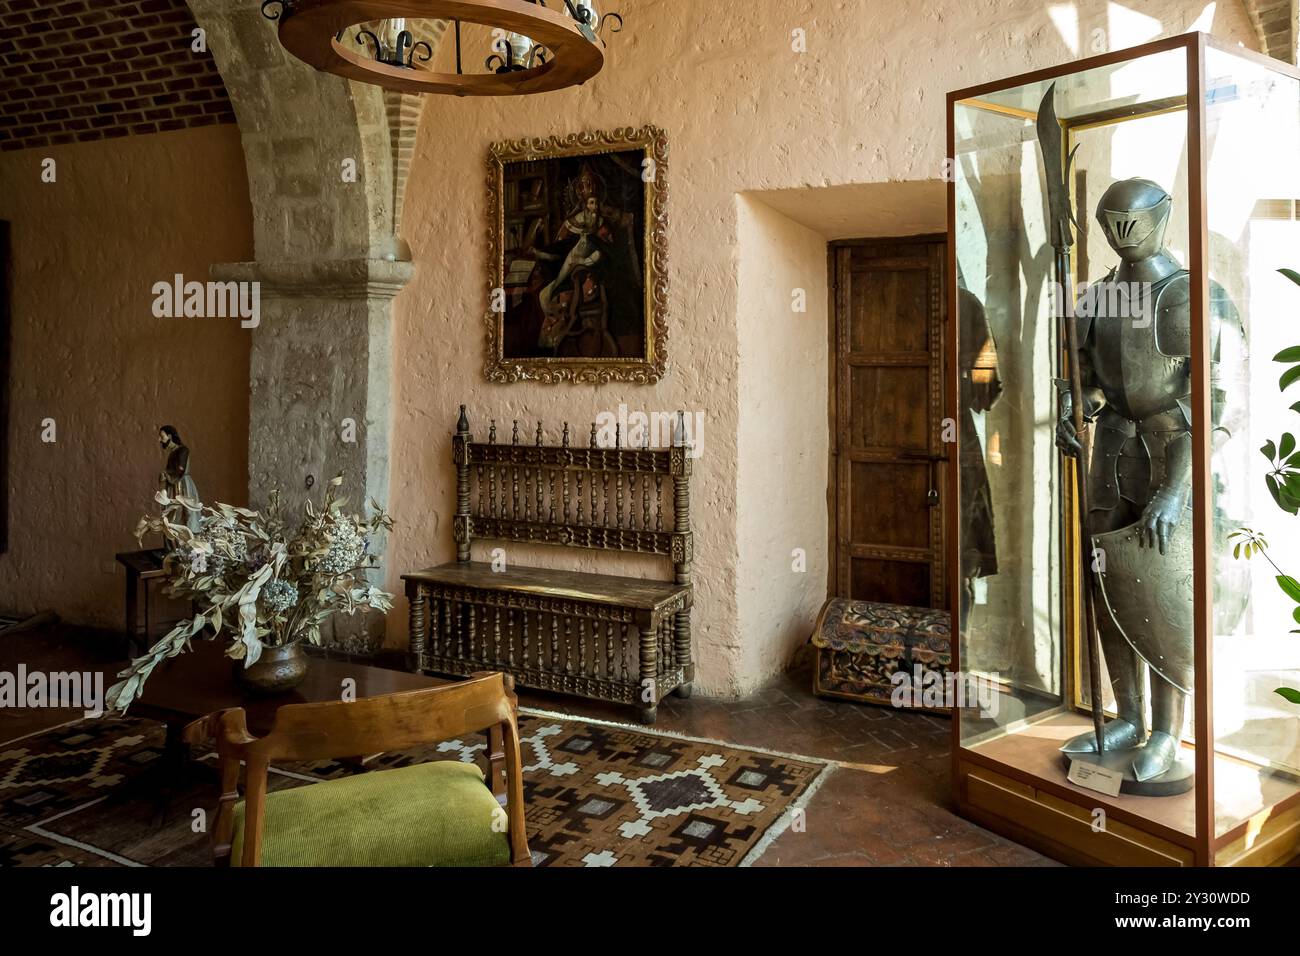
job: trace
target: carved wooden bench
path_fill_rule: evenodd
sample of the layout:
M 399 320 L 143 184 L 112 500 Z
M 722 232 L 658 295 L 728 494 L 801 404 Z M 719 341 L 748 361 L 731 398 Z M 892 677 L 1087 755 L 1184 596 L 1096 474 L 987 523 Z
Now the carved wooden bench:
M 452 442 L 457 481 L 457 509 L 453 524 L 457 561 L 403 576 L 410 605 L 410 652 L 412 668 L 432 673 L 462 675 L 490 669 L 506 671 L 520 686 L 634 705 L 642 721 L 653 723 L 659 701 L 669 693 L 689 697 L 693 678 L 690 613 L 692 537 L 689 526 L 689 479 L 692 467 L 679 417 L 672 447 L 623 448 L 617 430 L 613 447 L 598 447 L 595 424 L 587 447 L 571 447 L 567 423 L 559 446 L 543 444 L 540 422 L 533 444 L 521 444 L 516 420 L 510 444 L 497 443 L 495 421 L 485 442 L 474 441 L 463 405 Z M 518 566 L 503 549 L 488 562 L 471 561 L 473 539 L 547 544 L 574 549 L 659 555 L 673 562 L 673 581 Z

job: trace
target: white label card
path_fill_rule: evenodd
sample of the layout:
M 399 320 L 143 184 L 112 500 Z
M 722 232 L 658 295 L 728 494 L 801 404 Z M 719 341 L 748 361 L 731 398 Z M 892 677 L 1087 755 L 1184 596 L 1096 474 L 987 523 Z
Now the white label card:
M 1075 760 L 1072 760 L 1068 776 L 1069 781 L 1075 784 L 1113 797 L 1119 795 L 1124 776 L 1122 772 Z

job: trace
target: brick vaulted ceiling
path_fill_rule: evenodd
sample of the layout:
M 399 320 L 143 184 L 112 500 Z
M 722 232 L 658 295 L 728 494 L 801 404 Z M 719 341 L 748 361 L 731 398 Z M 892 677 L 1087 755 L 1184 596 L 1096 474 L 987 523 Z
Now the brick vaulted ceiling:
M 195 20 L 183 0 L 0 0 L 0 152 L 236 121 L 234 112 L 210 52 L 193 52 Z
M 1296 32 L 1300 26 L 1300 12 L 1296 0 L 1242 0 L 1255 29 L 1263 50 L 1269 54 L 1292 64 L 1296 63 L 1298 37 Z

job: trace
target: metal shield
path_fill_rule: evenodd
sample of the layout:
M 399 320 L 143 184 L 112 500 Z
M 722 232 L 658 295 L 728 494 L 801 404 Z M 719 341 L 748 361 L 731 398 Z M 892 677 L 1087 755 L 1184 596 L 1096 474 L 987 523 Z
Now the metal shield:
M 1163 555 L 1158 549 L 1141 546 L 1137 524 L 1093 536 L 1095 548 L 1101 549 L 1102 561 L 1098 578 L 1102 606 L 1124 638 L 1150 667 L 1185 693 L 1192 693 L 1194 680 L 1194 614 L 1192 524 L 1191 515 L 1186 513 L 1173 532 Z

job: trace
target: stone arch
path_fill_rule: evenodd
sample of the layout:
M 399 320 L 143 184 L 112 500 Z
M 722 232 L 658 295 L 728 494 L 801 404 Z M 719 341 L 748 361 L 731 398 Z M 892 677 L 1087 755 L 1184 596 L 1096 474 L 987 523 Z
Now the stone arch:
M 275 24 L 262 16 L 258 4 L 249 0 L 187 0 L 195 19 L 207 34 L 207 42 L 228 91 L 240 127 L 254 213 L 256 254 L 258 262 L 400 257 L 401 244 L 394 242 L 406 169 L 419 117 L 419 98 L 392 93 L 315 70 L 288 54 L 277 41 Z M 359 176 L 356 184 L 343 181 L 342 163 L 355 160 Z M 431 42 L 439 40 L 444 24 L 438 21 L 421 25 Z
M 214 278 L 258 283 L 262 312 L 250 348 L 249 501 L 256 508 L 277 488 L 288 510 L 319 494 L 325 480 L 342 473 L 345 494 L 358 509 L 367 498 L 389 501 L 392 300 L 413 274 L 407 246 L 398 236 L 402 195 L 419 118 L 419 100 L 317 71 L 288 54 L 278 42 L 275 24 L 263 17 L 256 0 L 187 0 L 225 83 L 241 132 L 253 215 L 255 262 L 213 265 Z M 373 653 L 383 641 L 382 615 L 338 619 L 324 640 L 351 653 Z M 442 23 L 422 24 L 431 43 L 441 37 Z M 356 181 L 344 177 L 344 162 L 355 162 Z M 372 576 L 380 584 L 387 570 L 381 567 Z

